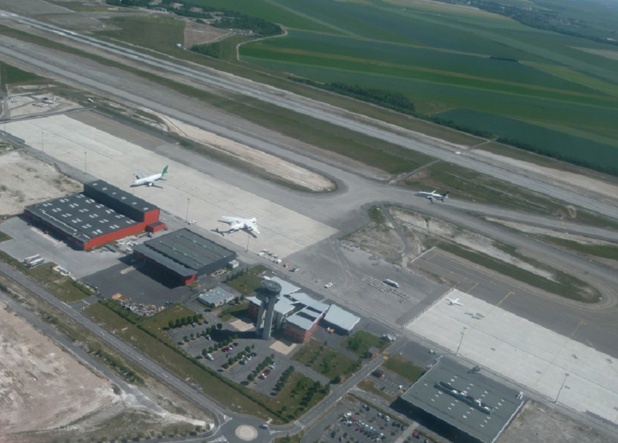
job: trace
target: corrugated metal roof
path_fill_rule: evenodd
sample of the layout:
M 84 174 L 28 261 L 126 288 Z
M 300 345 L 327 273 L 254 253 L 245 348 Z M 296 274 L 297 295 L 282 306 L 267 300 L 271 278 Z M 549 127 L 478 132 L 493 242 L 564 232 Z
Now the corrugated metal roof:
M 90 198 L 80 193 L 28 206 L 26 210 L 39 218 L 70 236 L 84 242 L 108 233 L 137 224 L 137 222 Z
M 147 212 L 156 209 L 158 207 L 132 194 L 106 182 L 102 180 L 97 180 L 92 182 L 87 183 L 86 186 L 90 186 L 95 189 L 122 203 L 140 210 L 140 211 Z
M 345 310 L 338 306 L 333 304 L 328 310 L 324 318 L 325 321 L 334 326 L 346 331 L 350 331 L 354 328 L 361 318 Z
M 160 260 L 160 256 L 167 258 L 166 263 L 172 262 L 179 266 L 166 266 L 174 270 L 183 272 L 178 274 L 185 275 L 184 268 L 193 269 L 194 273 L 206 265 L 227 257 L 234 258 L 235 253 L 213 242 L 190 230 L 185 228 L 145 242 L 143 243 L 143 247 L 136 250 L 148 257 L 162 264 L 165 264 Z M 145 253 L 146 249 L 150 252 Z

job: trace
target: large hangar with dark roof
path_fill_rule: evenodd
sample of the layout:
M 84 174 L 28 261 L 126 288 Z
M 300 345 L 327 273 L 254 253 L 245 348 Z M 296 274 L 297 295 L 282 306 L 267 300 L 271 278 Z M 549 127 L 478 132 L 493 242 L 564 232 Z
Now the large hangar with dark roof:
M 135 256 L 155 266 L 163 274 L 176 279 L 182 284 L 190 284 L 200 276 L 210 274 L 225 267 L 236 258 L 236 253 L 225 248 L 213 242 L 190 230 L 185 228 L 145 242 L 143 244 L 134 246 L 133 250 Z
M 523 394 L 481 374 L 478 368 L 470 369 L 450 359 L 442 358 L 401 396 L 404 406 L 414 419 L 454 441 L 480 443 L 494 443 L 521 409 L 524 404 Z
M 157 230 L 165 226 L 158 221 L 160 212 L 159 208 L 131 194 L 100 180 L 85 184 L 83 193 L 63 197 L 32 205 L 25 208 L 25 216 L 34 224 L 65 239 L 73 246 L 79 249 L 87 250 L 132 235 L 138 234 L 147 230 Z

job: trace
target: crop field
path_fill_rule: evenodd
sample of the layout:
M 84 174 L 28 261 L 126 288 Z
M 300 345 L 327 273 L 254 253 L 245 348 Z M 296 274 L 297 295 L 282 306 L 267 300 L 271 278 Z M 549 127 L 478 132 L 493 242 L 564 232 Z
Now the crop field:
M 618 116 L 618 57 L 606 56 L 618 53 L 616 47 L 585 39 L 527 27 L 513 20 L 474 9 L 432 2 L 412 2 L 400 0 L 377 3 L 338 2 L 297 0 L 292 2 L 239 0 L 233 9 L 282 24 L 288 32 L 287 37 L 259 40 L 240 47 L 240 59 L 263 68 L 291 74 L 320 82 L 340 82 L 402 93 L 413 101 L 418 112 L 428 115 L 450 111 L 463 112 L 476 111 L 510 120 L 514 119 L 547 129 L 534 131 L 533 143 L 538 145 L 546 134 L 556 141 L 543 154 L 567 159 L 594 167 L 607 166 L 605 160 L 612 155 L 618 130 L 614 123 Z M 517 130 L 508 137 L 517 144 L 531 144 L 531 138 L 519 139 L 526 131 Z M 607 25 L 601 14 L 582 11 L 603 30 Z M 577 18 L 577 4 L 571 1 L 564 13 Z M 230 7 L 227 2 L 203 0 L 210 6 Z M 470 129 L 481 130 L 499 121 L 494 120 Z M 595 153 L 592 159 L 587 156 L 591 148 Z
M 618 174 L 618 157 L 617 153 L 618 146 L 612 146 L 585 139 L 521 121 L 471 110 L 456 110 L 438 114 L 442 118 L 450 120 L 463 127 L 469 127 L 492 133 L 498 137 L 513 140 L 534 147 L 534 151 L 539 153 L 608 172 Z M 618 113 L 614 116 L 618 119 Z

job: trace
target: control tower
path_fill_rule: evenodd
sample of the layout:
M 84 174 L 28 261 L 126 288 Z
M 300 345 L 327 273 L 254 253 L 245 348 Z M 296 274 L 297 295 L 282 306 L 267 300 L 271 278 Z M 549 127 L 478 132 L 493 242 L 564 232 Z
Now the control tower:
M 261 285 L 256 291 L 257 297 L 261 302 L 260 308 L 256 322 L 256 329 L 258 334 L 259 334 L 265 312 L 266 310 L 266 317 L 263 330 L 262 337 L 267 340 L 270 339 L 275 305 L 279 297 L 282 288 L 279 283 L 269 280 L 264 280 Z

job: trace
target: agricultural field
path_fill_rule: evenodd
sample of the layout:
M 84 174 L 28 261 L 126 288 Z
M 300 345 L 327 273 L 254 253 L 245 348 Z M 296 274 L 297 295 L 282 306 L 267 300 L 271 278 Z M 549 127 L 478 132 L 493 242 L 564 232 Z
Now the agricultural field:
M 290 3 L 240 0 L 233 7 L 244 13 L 280 23 L 288 32 L 286 36 L 247 43 L 240 47 L 240 59 L 259 67 L 325 83 L 340 82 L 402 93 L 414 103 L 417 113 L 431 117 L 450 111 L 449 119 L 456 123 L 468 113 L 476 112 L 497 117 L 490 122 L 478 117 L 467 120 L 465 126 L 472 131 L 487 132 L 501 136 L 492 126 L 510 122 L 509 140 L 542 153 L 615 174 L 618 169 L 604 162 L 617 147 L 618 129 L 613 123 L 618 115 L 618 79 L 615 75 L 618 63 L 618 48 L 609 44 L 532 28 L 510 19 L 474 9 L 434 2 L 393 1 L 376 4 L 298 0 Z M 526 131 L 517 131 L 526 123 L 538 128 L 524 140 L 518 137 Z M 228 2 L 204 0 L 204 5 L 230 7 Z M 542 134 L 552 134 L 553 141 L 547 147 Z M 568 13 L 575 17 L 576 4 L 570 4 Z M 593 146 L 596 155 L 589 159 L 589 145 Z M 589 11 L 587 17 L 596 24 Z

